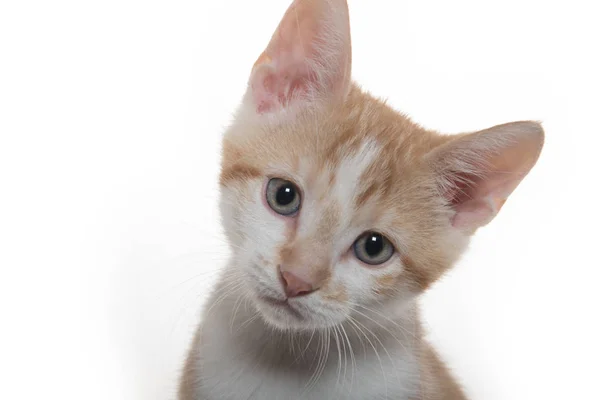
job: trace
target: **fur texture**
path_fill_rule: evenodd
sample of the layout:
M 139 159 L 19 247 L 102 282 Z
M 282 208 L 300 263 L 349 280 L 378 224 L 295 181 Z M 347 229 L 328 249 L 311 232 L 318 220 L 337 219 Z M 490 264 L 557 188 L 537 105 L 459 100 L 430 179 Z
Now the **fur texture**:
M 543 144 L 543 130 L 537 122 L 515 122 L 472 133 L 444 135 L 422 128 L 350 82 L 351 51 L 347 4 L 344 0 L 296 0 L 289 8 L 266 49 L 254 65 L 246 94 L 223 143 L 221 183 L 221 216 L 233 255 L 208 303 L 187 360 L 180 387 L 181 400 L 220 399 L 465 399 L 461 390 L 432 348 L 423 339 L 415 299 L 453 265 L 465 248 L 471 235 L 494 218 L 512 191 L 535 164 Z M 294 182 L 300 192 L 301 209 L 291 217 L 274 213 L 265 199 L 265 188 L 272 177 Z M 367 265 L 354 255 L 353 244 L 361 234 L 371 231 L 383 234 L 396 249 L 390 259 L 379 265 Z M 280 274 L 284 268 L 316 289 L 307 295 L 287 298 Z

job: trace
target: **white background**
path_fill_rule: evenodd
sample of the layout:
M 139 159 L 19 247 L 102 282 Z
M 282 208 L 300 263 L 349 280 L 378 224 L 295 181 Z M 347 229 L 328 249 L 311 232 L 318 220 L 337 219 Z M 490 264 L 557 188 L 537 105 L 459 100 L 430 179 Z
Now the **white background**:
M 227 255 L 216 208 L 220 136 L 245 88 L 246 77 L 289 3 L 285 0 L 153 1 L 49 1 L 3 0 L 0 7 L 0 399 L 173 399 L 174 382 L 202 300 Z M 477 234 L 471 249 L 453 272 L 424 298 L 424 308 L 431 336 L 474 399 L 600 399 L 598 386 L 600 279 L 598 197 L 599 172 L 598 23 L 592 2 L 510 1 L 448 1 L 350 0 L 355 79 L 425 126 L 450 133 L 483 128 L 510 120 L 539 119 L 545 125 L 548 141 L 537 166 L 505 206 L 497 219 Z

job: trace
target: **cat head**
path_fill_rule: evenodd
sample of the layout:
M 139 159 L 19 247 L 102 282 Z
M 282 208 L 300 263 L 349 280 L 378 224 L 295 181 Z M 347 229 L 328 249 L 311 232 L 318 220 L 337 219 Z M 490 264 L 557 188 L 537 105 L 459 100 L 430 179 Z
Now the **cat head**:
M 514 122 L 471 133 L 444 135 L 424 129 L 357 87 L 351 80 L 351 46 L 348 10 L 346 0 L 296 0 L 288 9 L 264 52 L 260 55 L 251 72 L 248 88 L 234 121 L 224 136 L 220 183 L 222 220 L 233 252 L 235 266 L 243 280 L 243 289 L 267 323 L 282 329 L 318 329 L 342 323 L 353 315 L 374 312 L 385 314 L 401 309 L 440 277 L 463 252 L 471 235 L 494 218 L 507 198 L 537 161 L 545 137 L 540 124 L 533 122 Z

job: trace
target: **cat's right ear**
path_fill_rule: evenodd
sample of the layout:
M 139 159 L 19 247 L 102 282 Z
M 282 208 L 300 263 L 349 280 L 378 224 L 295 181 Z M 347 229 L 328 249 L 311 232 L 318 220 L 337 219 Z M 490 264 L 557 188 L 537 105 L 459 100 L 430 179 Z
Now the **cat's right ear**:
M 251 73 L 246 101 L 251 103 L 253 110 L 259 114 L 274 114 L 284 111 L 298 110 L 307 107 L 316 107 L 320 104 L 341 101 L 347 94 L 350 86 L 351 72 L 351 43 L 348 8 L 346 0 L 295 0 L 288 9 L 266 48 L 256 61 Z

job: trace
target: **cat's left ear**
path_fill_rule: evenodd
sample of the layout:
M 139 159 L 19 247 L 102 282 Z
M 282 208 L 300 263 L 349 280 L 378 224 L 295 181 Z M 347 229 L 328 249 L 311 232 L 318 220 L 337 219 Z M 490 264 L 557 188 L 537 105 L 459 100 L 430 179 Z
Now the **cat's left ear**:
M 454 227 L 469 233 L 486 224 L 494 218 L 510 195 L 535 164 L 540 154 L 544 141 L 544 131 L 539 123 L 528 121 L 522 121 L 500 125 L 481 131 L 456 137 L 430 154 L 440 191 L 454 212 L 451 222 Z
M 267 47 L 255 63 L 250 77 L 248 98 L 257 114 L 271 114 L 286 110 L 318 105 L 342 100 L 349 90 L 351 75 L 351 43 L 348 8 L 346 0 L 295 0 L 289 7 Z

